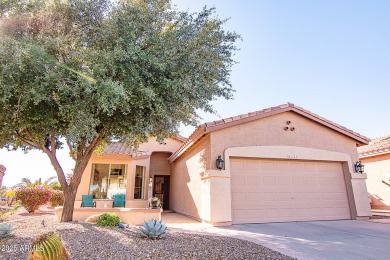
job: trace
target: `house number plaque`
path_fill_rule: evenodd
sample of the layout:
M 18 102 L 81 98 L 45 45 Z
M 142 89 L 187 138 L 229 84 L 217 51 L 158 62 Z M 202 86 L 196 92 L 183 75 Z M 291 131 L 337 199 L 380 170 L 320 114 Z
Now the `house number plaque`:
M 297 155 L 289 154 L 288 153 L 287 158 L 293 159 L 297 159 L 299 157 Z

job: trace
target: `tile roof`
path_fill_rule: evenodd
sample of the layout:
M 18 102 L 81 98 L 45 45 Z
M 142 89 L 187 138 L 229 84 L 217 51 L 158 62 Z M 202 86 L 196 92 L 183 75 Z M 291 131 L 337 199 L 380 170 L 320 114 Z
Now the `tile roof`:
M 116 143 L 112 143 L 107 145 L 104 149 L 104 154 L 112 154 L 125 155 L 129 155 L 132 157 L 148 156 L 152 153 L 148 151 L 133 151 L 132 147 L 130 145 L 123 143 L 118 143 L 120 142 Z
M 302 108 L 291 103 L 288 103 L 273 107 L 272 107 L 257 111 L 248 113 L 215 121 L 202 124 L 198 126 L 198 127 L 184 143 L 169 159 L 170 163 L 174 161 L 179 157 L 194 144 L 198 141 L 204 136 L 208 133 L 218 130 L 259 119 L 281 113 L 291 111 L 295 112 L 310 119 L 330 128 L 354 139 L 358 142 L 359 145 L 368 144 L 370 138 L 368 138 L 342 126 L 324 118 L 316 114 Z
M 129 156 L 136 157 L 152 155 L 150 151 L 139 151 L 141 150 L 134 151 L 131 146 L 131 145 L 125 143 L 115 142 L 114 142 L 109 144 L 104 148 L 103 153 L 106 154 L 131 155 Z M 188 139 L 180 135 L 176 135 L 178 136 L 172 137 L 172 138 L 179 141 L 183 143 Z
M 358 148 L 358 152 L 360 157 L 367 157 L 379 154 L 388 153 L 390 153 L 390 135 L 382 137 L 378 138 L 376 138 L 371 140 L 368 145 L 362 146 Z

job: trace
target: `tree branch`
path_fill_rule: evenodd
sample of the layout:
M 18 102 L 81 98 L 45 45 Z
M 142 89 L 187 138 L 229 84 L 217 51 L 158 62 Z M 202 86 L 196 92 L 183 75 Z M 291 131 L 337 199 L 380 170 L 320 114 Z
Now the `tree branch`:
M 68 186 L 64 172 L 55 154 L 55 152 L 51 152 L 49 149 L 43 146 L 42 145 L 41 150 L 47 154 L 57 174 L 58 178 L 59 181 L 63 189 Z M 53 150 L 55 151 L 55 149 Z
M 73 177 L 70 183 L 71 186 L 80 184 L 81 179 L 82 175 L 92 155 L 94 150 L 98 144 L 102 141 L 105 136 L 105 132 L 103 128 L 101 128 L 99 133 L 98 131 L 98 135 L 94 136 L 90 144 L 86 147 L 85 146 L 85 140 L 82 145 L 81 143 L 78 147 L 76 164 Z
M 31 140 L 36 143 L 36 144 L 40 146 L 38 141 L 34 139 L 34 138 L 28 129 L 25 129 L 25 131 L 30 140 Z
M 53 155 L 56 156 L 56 142 L 54 134 L 50 134 L 50 143 L 51 149 L 50 149 Z
M 66 138 L 66 142 L 68 146 L 70 152 L 69 153 L 70 157 L 74 160 L 76 161 L 75 151 L 73 149 L 71 142 L 67 139 Z
M 23 137 L 21 134 L 20 135 L 18 131 L 15 131 L 15 134 L 17 137 L 18 138 L 22 141 L 31 146 L 32 146 L 37 149 L 41 149 L 42 148 L 38 145 L 40 144 L 34 143 L 34 141 L 27 139 L 29 138 Z

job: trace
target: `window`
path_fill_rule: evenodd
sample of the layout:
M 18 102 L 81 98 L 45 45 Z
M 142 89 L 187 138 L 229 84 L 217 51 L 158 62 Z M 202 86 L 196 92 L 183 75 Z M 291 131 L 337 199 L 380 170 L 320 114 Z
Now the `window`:
M 140 166 L 136 166 L 135 178 L 134 195 L 134 199 L 144 199 L 145 197 L 144 193 L 145 181 L 145 177 L 146 167 Z
M 94 199 L 110 199 L 116 194 L 120 193 L 125 194 L 126 192 L 127 175 L 126 174 L 126 165 L 122 164 L 92 164 L 92 170 L 90 186 L 90 190 L 89 194 L 94 195 Z

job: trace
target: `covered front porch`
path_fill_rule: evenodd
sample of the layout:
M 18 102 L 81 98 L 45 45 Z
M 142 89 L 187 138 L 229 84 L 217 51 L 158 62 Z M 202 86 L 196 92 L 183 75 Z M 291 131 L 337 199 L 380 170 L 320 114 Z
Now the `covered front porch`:
M 106 213 L 114 213 L 118 215 L 124 224 L 139 225 L 143 225 L 143 221 L 153 219 L 161 220 L 161 215 L 162 209 L 158 208 L 157 209 L 143 208 L 91 208 L 74 208 L 73 215 L 73 221 L 85 222 L 87 218 L 88 218 L 94 215 Z M 63 209 L 63 207 L 55 207 L 55 213 L 57 218 L 60 222 Z

